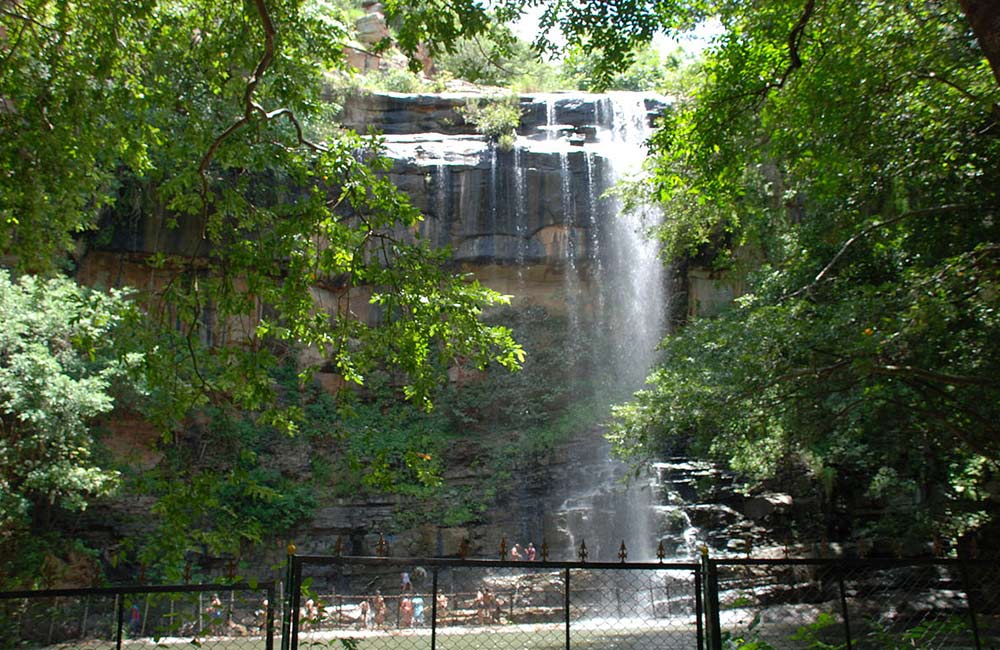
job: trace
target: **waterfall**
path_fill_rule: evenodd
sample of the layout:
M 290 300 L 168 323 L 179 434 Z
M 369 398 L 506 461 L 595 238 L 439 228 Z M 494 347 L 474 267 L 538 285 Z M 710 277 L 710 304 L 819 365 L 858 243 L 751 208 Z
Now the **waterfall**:
M 614 351 L 615 372 L 621 388 L 631 393 L 640 387 L 653 363 L 656 347 L 664 334 L 666 302 L 665 277 L 657 243 L 648 230 L 660 224 L 661 212 L 653 206 L 622 214 L 620 202 L 616 200 L 613 211 L 617 216 L 608 222 L 607 245 L 610 250 L 607 256 L 606 282 L 602 285 L 606 299 L 606 316 L 610 341 Z M 643 97 L 630 94 L 616 94 L 610 98 L 613 115 L 610 128 L 599 132 L 602 146 L 607 149 L 613 181 L 633 177 L 642 172 L 642 164 L 646 157 L 644 144 L 650 133 Z
M 566 288 L 570 335 L 575 337 L 584 314 L 580 273 L 586 272 L 591 287 L 593 307 L 592 323 L 598 346 L 605 350 L 595 364 L 606 375 L 603 392 L 615 400 L 624 399 L 641 386 L 654 361 L 657 344 L 663 335 L 667 302 L 665 276 L 655 239 L 647 235 L 659 221 L 659 211 L 650 209 L 624 214 L 619 200 L 598 197 L 615 182 L 639 174 L 645 156 L 644 143 L 650 132 L 643 96 L 628 93 L 608 95 L 593 105 L 597 142 L 587 143 L 581 152 L 586 166 L 586 195 L 571 190 L 569 154 L 560 150 L 563 218 L 570 239 L 578 210 L 589 212 L 585 265 L 576 265 L 583 251 L 567 250 Z M 654 481 L 642 475 L 625 484 L 626 466 L 614 457 L 601 429 L 586 434 L 579 447 L 579 471 L 572 477 L 560 509 L 565 513 L 563 525 L 571 556 L 585 540 L 591 560 L 615 561 L 621 541 L 626 544 L 630 560 L 654 560 L 656 549 Z M 557 123 L 558 115 L 546 114 L 547 123 Z
M 498 214 L 500 199 L 500 184 L 498 181 L 498 163 L 497 148 L 494 146 L 489 148 L 490 160 L 490 173 L 488 185 L 489 196 L 488 211 L 488 218 L 484 232 L 490 232 L 494 233 L 498 232 Z
M 556 116 L 556 112 L 555 97 L 547 97 L 545 101 L 546 121 L 546 140 L 552 140 L 557 137 Z
M 586 154 L 587 182 L 587 202 L 588 210 L 589 252 L 593 267 L 592 271 L 595 277 L 604 277 L 605 271 L 602 258 L 601 235 L 601 222 L 599 210 L 599 196 L 602 179 L 596 178 L 595 161 L 595 154 L 589 150 Z M 606 326 L 606 303 L 603 292 L 598 291 L 596 297 L 594 325 L 597 332 L 605 331 Z
M 571 173 L 569 165 L 569 153 L 563 150 L 559 152 L 560 172 L 560 186 L 561 208 L 563 218 L 562 249 L 564 261 L 564 278 L 566 306 L 570 329 L 570 337 L 576 337 L 579 333 L 582 319 L 581 310 L 583 302 L 581 298 L 581 285 L 577 263 L 577 244 L 575 236 L 575 225 L 576 207 L 571 188 Z
M 623 214 L 619 200 L 604 194 L 616 181 L 638 175 L 645 155 L 644 140 L 649 136 L 647 98 L 633 92 L 604 95 L 541 95 L 521 101 L 531 109 L 530 127 L 525 124 L 512 152 L 499 152 L 496 146 L 473 135 L 403 134 L 386 139 L 403 187 L 435 187 L 436 194 L 425 197 L 424 206 L 435 221 L 436 244 L 453 246 L 456 263 L 488 266 L 483 273 L 502 291 L 513 294 L 519 307 L 536 303 L 552 314 L 565 307 L 566 330 L 563 336 L 567 367 L 574 372 L 594 372 L 593 380 L 579 382 L 579 388 L 598 392 L 574 395 L 581 421 L 587 421 L 591 399 L 599 404 L 620 402 L 640 387 L 654 361 L 657 344 L 664 334 L 668 296 L 656 240 L 646 236 L 661 218 L 655 209 Z M 521 511 L 522 523 L 511 533 L 539 544 L 544 536 L 556 558 L 574 557 L 581 541 L 586 540 L 591 560 L 614 561 L 623 540 L 631 562 L 654 559 L 660 526 L 653 519 L 675 521 L 684 535 L 674 548 L 684 547 L 693 527 L 678 514 L 654 507 L 654 494 L 664 491 L 644 476 L 625 483 L 626 467 L 613 457 L 603 426 L 582 426 L 570 441 L 560 444 L 560 478 L 531 512 Z
M 514 228 L 516 239 L 516 260 L 518 289 L 523 292 L 524 286 L 524 268 L 526 261 L 529 234 L 527 219 L 527 206 L 523 152 L 522 148 L 515 148 L 514 153 L 513 172 L 515 197 L 513 209 L 514 219 Z

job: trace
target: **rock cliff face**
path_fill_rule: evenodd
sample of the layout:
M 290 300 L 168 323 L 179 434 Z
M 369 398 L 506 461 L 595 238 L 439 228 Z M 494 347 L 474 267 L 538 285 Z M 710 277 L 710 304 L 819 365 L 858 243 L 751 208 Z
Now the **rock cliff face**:
M 670 107 L 666 98 L 584 94 L 525 95 L 519 98 L 522 114 L 514 150 L 502 151 L 475 133 L 475 127 L 465 121 L 461 109 L 469 101 L 483 101 L 483 96 L 465 93 L 425 94 L 388 93 L 351 96 L 345 105 L 344 125 L 365 133 L 370 127 L 384 134 L 387 154 L 393 161 L 391 176 L 426 216 L 419 233 L 436 246 L 451 246 L 455 259 L 493 288 L 561 311 L 565 306 L 564 297 L 554 297 L 550 287 L 563 287 L 567 264 L 576 268 L 585 294 L 591 293 L 589 266 L 600 262 L 600 244 L 615 213 L 613 202 L 601 197 L 611 184 L 611 162 L 619 153 L 613 145 L 597 146 L 598 134 L 621 127 L 622 120 L 652 121 Z M 740 293 L 739 283 L 690 265 L 675 279 L 673 310 L 678 319 L 714 313 Z M 622 103 L 639 101 L 628 114 L 623 114 Z
M 565 311 L 566 272 L 571 272 L 585 302 L 592 301 L 590 265 L 599 263 L 601 234 L 615 213 L 610 201 L 600 198 L 610 183 L 608 151 L 593 146 L 598 129 L 611 129 L 614 105 L 610 96 L 549 95 L 520 97 L 522 116 L 515 148 L 506 152 L 475 133 L 474 127 L 464 121 L 460 109 L 467 101 L 481 101 L 479 96 L 464 94 L 418 95 L 382 94 L 352 97 L 345 108 L 345 124 L 362 132 L 371 127 L 385 134 L 386 153 L 393 161 L 391 178 L 427 216 L 418 233 L 435 246 L 452 248 L 455 262 L 474 272 L 483 282 L 520 300 L 535 302 L 557 311 Z M 649 120 L 667 105 L 661 100 L 651 98 L 642 102 L 642 119 Z

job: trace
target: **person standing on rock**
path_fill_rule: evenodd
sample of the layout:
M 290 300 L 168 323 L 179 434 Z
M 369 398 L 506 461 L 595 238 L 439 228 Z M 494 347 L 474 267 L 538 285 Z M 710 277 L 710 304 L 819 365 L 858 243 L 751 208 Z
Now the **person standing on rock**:
M 364 598 L 359 605 L 359 625 L 363 630 L 369 627 L 370 606 L 368 600 Z
M 526 557 L 527 561 L 532 562 L 536 561 L 537 552 L 532 542 L 529 543 L 526 549 Z
M 449 603 L 447 595 L 439 592 L 436 597 L 436 602 L 437 616 L 439 623 L 446 616 Z
M 137 637 L 140 633 L 141 623 L 141 619 L 138 604 L 133 604 L 130 611 L 130 620 L 129 627 L 130 633 L 133 638 Z

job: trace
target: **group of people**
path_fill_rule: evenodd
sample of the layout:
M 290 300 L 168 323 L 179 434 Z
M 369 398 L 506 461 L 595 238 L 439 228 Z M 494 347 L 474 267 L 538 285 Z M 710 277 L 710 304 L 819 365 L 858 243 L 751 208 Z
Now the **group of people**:
M 383 627 L 386 616 L 386 604 L 380 590 L 376 590 L 375 595 L 371 598 L 367 598 L 361 601 L 359 605 L 359 609 L 358 624 L 362 629 Z
M 477 591 L 476 596 L 473 603 L 477 611 L 477 619 L 480 624 L 485 624 L 500 621 L 500 615 L 501 605 L 497 596 L 493 593 L 489 587 L 485 587 Z
M 412 589 L 408 589 L 399 597 L 398 614 L 398 625 L 403 628 L 416 627 L 426 624 L 426 604 L 424 599 L 421 595 L 413 593 Z M 361 628 L 366 629 L 372 628 L 376 629 L 384 626 L 387 612 L 386 602 L 380 591 L 376 590 L 375 597 L 361 601 L 358 622 Z M 447 609 L 449 602 L 447 596 L 439 593 L 436 598 L 439 615 Z
M 521 561 L 523 560 L 531 562 L 536 561 L 537 557 L 537 551 L 532 542 L 529 542 L 526 548 L 522 549 L 519 543 L 515 543 L 510 552 L 510 559 L 513 561 Z
M 425 604 L 423 598 L 418 594 L 413 596 L 408 592 L 402 595 L 399 605 L 400 626 L 404 628 L 422 626 L 425 622 Z

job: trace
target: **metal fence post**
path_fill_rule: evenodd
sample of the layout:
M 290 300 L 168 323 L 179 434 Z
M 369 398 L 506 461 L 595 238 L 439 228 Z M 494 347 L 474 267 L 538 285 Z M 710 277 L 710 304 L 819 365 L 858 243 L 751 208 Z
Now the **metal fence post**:
M 117 620 L 116 629 L 116 649 L 121 650 L 123 641 L 124 609 L 124 593 L 118 593 L 116 597 L 116 616 Z
M 287 548 L 285 588 L 281 604 L 282 611 L 281 634 L 281 650 L 289 650 L 290 636 L 290 618 L 292 594 L 293 557 L 296 549 L 294 544 L 290 543 Z
M 702 547 L 701 559 L 705 578 L 705 584 L 704 593 L 705 597 L 704 608 L 706 620 L 707 633 L 706 638 L 708 650 L 722 650 L 722 643 L 719 607 L 718 579 L 717 568 L 713 561 L 709 559 L 707 547 Z
M 293 555 L 291 565 L 291 577 L 289 590 L 290 610 L 290 633 L 289 650 L 298 650 L 299 617 L 301 598 L 301 582 L 302 564 Z
M 267 604 L 265 608 L 265 650 L 273 650 L 274 646 L 274 626 L 275 596 L 276 596 L 274 584 L 272 583 L 267 586 Z
M 567 566 L 564 573 L 564 585 L 565 589 L 564 596 L 565 637 L 565 646 L 566 650 L 570 650 L 571 643 L 570 620 L 570 570 Z
M 975 606 L 975 599 L 973 593 L 972 586 L 966 564 L 964 561 L 960 563 L 960 571 L 969 611 L 975 646 L 976 650 L 982 650 L 982 645 L 978 625 L 977 612 Z
M 695 605 L 696 633 L 697 650 L 706 650 L 705 645 L 703 621 L 703 600 L 702 577 L 702 566 L 697 566 L 694 571 Z
M 438 571 L 438 566 L 433 567 L 432 580 L 431 620 L 431 650 L 436 650 L 436 633 L 437 621 Z
M 844 624 L 846 646 L 846 650 L 852 650 L 852 641 L 850 627 L 850 620 L 843 574 L 844 570 L 842 566 L 836 567 L 838 585 L 840 597 L 842 613 Z

